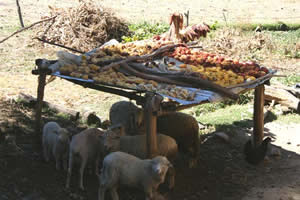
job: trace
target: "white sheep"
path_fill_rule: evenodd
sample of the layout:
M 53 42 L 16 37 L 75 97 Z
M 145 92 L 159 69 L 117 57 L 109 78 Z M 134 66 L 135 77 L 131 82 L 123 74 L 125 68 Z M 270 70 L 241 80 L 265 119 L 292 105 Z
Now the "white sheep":
M 122 136 L 117 132 L 109 132 L 104 139 L 104 147 L 106 152 L 111 152 L 120 151 L 128 153 L 137 157 L 141 159 L 147 159 L 147 148 L 146 135 L 125 136 L 123 132 Z M 157 143 L 158 155 L 165 156 L 171 161 L 173 161 L 177 158 L 178 149 L 176 141 L 172 137 L 165 135 L 161 134 L 157 134 Z M 175 169 L 171 167 L 167 174 L 166 180 L 168 189 L 171 189 L 175 186 Z
M 43 130 L 42 142 L 43 148 L 44 158 L 48 163 L 50 159 L 53 156 L 56 162 L 56 168 L 58 171 L 63 163 L 64 170 L 67 170 L 68 154 L 68 153 L 70 141 L 69 136 L 70 138 L 70 134 L 65 128 L 61 128 L 56 122 L 49 122 L 44 125 Z
M 163 183 L 167 172 L 169 167 L 173 167 L 166 157 L 162 156 L 158 156 L 152 159 L 147 159 L 143 160 L 136 157 L 132 155 L 122 152 L 114 152 L 107 155 L 104 159 L 101 174 L 99 177 L 99 181 L 98 200 L 104 200 L 106 190 L 109 190 L 112 198 L 112 200 L 119 200 L 117 189 L 119 185 L 123 185 L 131 187 L 137 187 L 143 189 L 146 195 L 146 200 L 152 199 L 154 194 L 161 183 Z
M 72 172 L 75 162 L 80 164 L 80 181 L 79 183 L 80 189 L 84 190 L 83 181 L 83 175 L 85 168 L 87 164 L 92 164 L 95 168 L 95 172 L 98 176 L 99 163 L 104 157 L 103 140 L 102 138 L 105 132 L 99 129 L 95 128 L 91 128 L 83 131 L 73 136 L 70 144 L 69 155 L 69 165 L 66 184 L 66 188 L 69 188 Z

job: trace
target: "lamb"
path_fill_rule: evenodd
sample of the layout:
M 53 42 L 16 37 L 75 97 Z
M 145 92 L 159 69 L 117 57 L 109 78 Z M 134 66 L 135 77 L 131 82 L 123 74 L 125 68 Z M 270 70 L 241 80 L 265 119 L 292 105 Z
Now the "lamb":
M 121 124 L 125 126 L 125 130 L 126 134 L 131 135 L 136 132 L 137 132 L 138 128 L 142 124 L 143 120 L 143 110 L 132 103 L 128 101 L 120 101 L 115 103 L 114 103 L 110 109 L 109 117 L 112 125 L 119 124 Z
M 109 190 L 112 198 L 112 200 L 118 200 L 119 198 L 117 191 L 118 185 L 125 185 L 131 187 L 139 187 L 143 189 L 146 195 L 146 200 L 149 200 L 153 198 L 153 196 L 160 184 L 164 182 L 166 174 L 168 170 L 172 165 L 166 157 L 162 156 L 158 156 L 152 159 L 147 159 L 143 160 L 136 157 L 132 155 L 122 152 L 113 152 L 108 155 L 104 158 L 103 165 L 99 179 L 100 183 L 98 193 L 98 200 L 105 200 L 105 194 L 106 190 Z
M 166 135 L 170 136 L 174 138 L 178 144 L 178 149 L 182 152 L 187 154 L 190 159 L 190 163 L 189 164 L 191 168 L 196 164 L 199 153 L 199 147 L 200 143 L 198 135 L 199 130 L 199 126 L 197 120 L 193 117 L 187 114 L 179 112 L 176 112 L 165 115 L 159 116 L 157 119 L 157 131 Z
M 147 152 L 146 135 L 125 136 L 123 131 L 123 136 L 120 136 L 119 133 L 114 132 L 109 134 L 105 136 L 104 143 L 104 147 L 106 152 L 111 152 L 120 151 L 128 153 L 137 157 L 141 159 L 147 159 Z M 157 141 L 158 155 L 166 156 L 170 161 L 174 161 L 177 157 L 178 150 L 176 141 L 171 137 L 161 134 L 157 134 Z M 175 186 L 175 169 L 171 167 L 167 174 L 167 179 L 166 183 L 168 188 L 171 189 Z
M 79 185 L 80 189 L 84 190 L 83 181 L 83 175 L 85 168 L 87 164 L 94 164 L 95 174 L 98 175 L 99 164 L 103 159 L 105 155 L 104 148 L 104 136 L 108 133 L 113 132 L 119 135 L 123 135 L 124 130 L 122 126 L 114 126 L 109 129 L 105 132 L 98 128 L 93 128 L 87 129 L 74 136 L 73 137 L 70 146 L 68 176 L 67 174 L 66 188 L 69 188 L 70 184 L 70 181 L 72 173 L 73 166 L 75 162 L 80 163 L 80 180 Z
M 70 134 L 65 128 L 61 128 L 58 123 L 54 122 L 49 122 L 44 125 L 43 130 L 42 142 L 43 148 L 44 158 L 46 162 L 49 162 L 51 156 L 52 158 L 53 156 L 56 162 L 56 169 L 60 170 L 62 163 L 63 165 L 64 170 L 67 170 L 68 154 L 68 150 L 70 142 Z
M 67 175 L 66 188 L 69 188 L 72 171 L 75 162 L 80 163 L 80 181 L 79 183 L 80 189 L 84 190 L 83 181 L 83 175 L 85 168 L 87 164 L 93 164 L 95 168 L 96 175 L 98 175 L 98 169 L 100 160 L 104 158 L 103 137 L 104 133 L 102 130 L 95 128 L 91 128 L 83 131 L 73 136 L 70 144 L 69 151 L 69 166 Z

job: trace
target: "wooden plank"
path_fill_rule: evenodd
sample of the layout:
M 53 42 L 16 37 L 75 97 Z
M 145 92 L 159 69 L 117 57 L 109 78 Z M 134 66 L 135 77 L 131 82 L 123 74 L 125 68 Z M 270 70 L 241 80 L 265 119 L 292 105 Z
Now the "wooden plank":
M 283 89 L 284 88 L 279 88 L 275 86 L 267 86 L 266 84 L 265 89 L 265 100 L 270 101 L 274 100 L 276 102 L 293 109 L 300 113 L 300 100 L 289 92 L 289 91 L 285 90 L 288 89 L 287 87 Z
M 157 148 L 157 114 L 160 108 L 160 104 L 163 99 L 163 97 L 159 95 L 157 95 L 153 93 L 147 93 L 146 96 L 146 101 L 144 109 L 145 110 L 146 130 L 147 138 L 146 136 L 147 152 L 147 157 L 150 158 L 156 157 L 158 153 Z
M 264 135 L 264 85 L 260 85 L 255 88 L 254 107 L 254 117 L 253 115 L 254 120 L 253 139 L 253 143 L 252 143 L 255 148 L 258 147 L 261 143 L 263 139 Z

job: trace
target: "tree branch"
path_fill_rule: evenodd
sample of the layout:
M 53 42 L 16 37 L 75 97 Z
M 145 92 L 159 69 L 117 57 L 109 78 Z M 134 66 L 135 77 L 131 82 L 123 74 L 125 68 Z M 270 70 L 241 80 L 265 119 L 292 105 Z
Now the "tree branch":
M 0 43 L 2 43 L 10 38 L 15 35 L 34 26 L 40 23 L 51 20 L 52 19 L 56 18 L 56 17 L 55 15 L 54 17 L 48 18 L 47 19 L 36 22 L 26 27 L 20 29 L 16 31 L 9 36 L 1 40 Z
M 41 38 L 36 37 L 33 39 L 36 39 L 42 42 L 56 46 L 58 46 L 72 51 L 78 53 L 84 54 L 86 52 L 83 52 L 79 50 L 69 47 L 67 47 L 63 45 L 54 43 L 55 42 L 51 42 Z

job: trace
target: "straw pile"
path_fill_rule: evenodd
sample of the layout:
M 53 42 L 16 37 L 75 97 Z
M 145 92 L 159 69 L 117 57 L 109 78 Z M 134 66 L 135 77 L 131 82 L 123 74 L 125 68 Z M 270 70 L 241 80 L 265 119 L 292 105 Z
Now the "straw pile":
M 127 24 L 125 22 L 118 18 L 109 10 L 97 5 L 90 1 L 85 1 L 80 3 L 78 7 L 64 9 L 62 8 L 54 8 L 49 6 L 50 10 L 50 17 L 57 16 L 53 21 L 49 21 L 42 24 L 41 25 L 36 33 L 36 36 L 58 44 L 61 44 L 82 51 L 86 52 L 100 46 L 107 41 L 114 38 L 120 42 L 123 35 L 128 35 L 129 31 Z
M 199 43 L 203 48 L 205 50 L 210 52 L 215 53 L 240 60 L 245 60 L 243 61 L 252 60 L 263 60 L 272 53 L 272 52 L 276 47 L 274 42 L 266 33 L 260 32 L 245 33 L 238 29 L 230 28 L 222 28 L 214 32 L 215 35 L 213 37 L 209 37 Z

